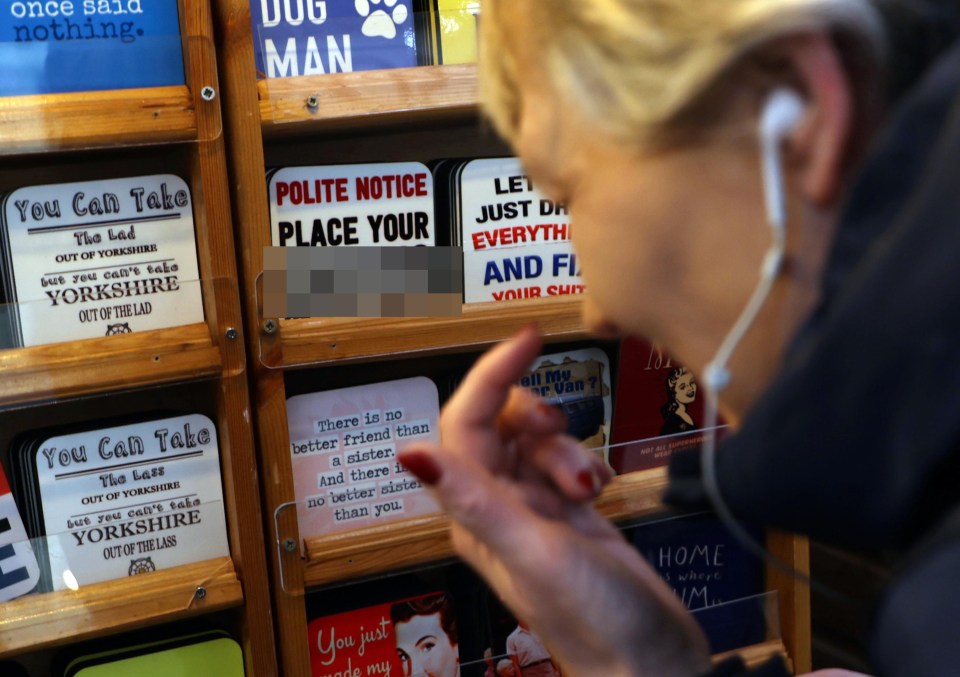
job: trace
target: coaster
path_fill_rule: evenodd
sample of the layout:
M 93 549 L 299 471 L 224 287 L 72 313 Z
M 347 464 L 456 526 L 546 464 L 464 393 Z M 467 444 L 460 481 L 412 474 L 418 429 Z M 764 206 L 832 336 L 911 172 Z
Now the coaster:
M 537 191 L 516 158 L 472 160 L 463 165 L 459 173 L 460 238 L 464 253 L 464 291 L 466 303 L 536 298 L 584 293 L 581 271 L 571 243 L 573 228 L 565 206 L 551 201 Z
M 421 53 L 430 41 L 418 27 L 413 0 L 330 0 L 323 2 L 312 0 L 251 0 L 250 4 L 255 50 L 256 68 L 261 77 L 272 78 L 410 67 L 428 63 L 429 53 Z
M 282 168 L 272 173 L 267 181 L 270 200 L 272 242 L 273 246 L 412 246 L 437 244 L 434 211 L 434 193 L 433 176 L 425 165 L 415 162 Z
M 207 417 L 195 414 L 33 440 L 22 447 L 21 457 L 29 455 L 28 463 L 21 464 L 25 478 L 28 502 L 36 501 L 37 535 L 45 534 L 51 588 L 59 590 L 229 555 L 224 514 L 216 428 Z
M 436 386 L 428 377 L 414 378 L 296 396 L 286 400 L 291 444 L 291 460 L 300 532 L 303 537 L 359 528 L 437 512 L 440 507 L 418 480 L 397 461 L 397 455 L 404 445 L 414 441 L 438 442 L 439 399 Z
M 600 348 L 588 348 L 541 356 L 537 359 L 529 372 L 521 378 L 520 385 L 562 410 L 567 417 L 569 425 L 567 433 L 580 441 L 589 449 L 600 450 L 605 459 L 610 437 L 612 410 L 609 357 Z
M 40 580 L 40 570 L 31 544 L 3 469 L 0 466 L 0 602 L 10 600 L 33 591 Z
M 15 305 L 18 345 L 28 346 L 143 331 L 200 322 L 204 320 L 191 199 L 187 183 L 174 175 L 155 175 L 131 178 L 38 186 L 18 189 L 4 199 L 3 253 L 8 267 L 4 280 L 9 301 Z
M 178 6 L 176 0 L 58 0 L 39 4 L 25 1 L 6 2 L 0 20 L 0 97 L 181 85 L 185 83 Z

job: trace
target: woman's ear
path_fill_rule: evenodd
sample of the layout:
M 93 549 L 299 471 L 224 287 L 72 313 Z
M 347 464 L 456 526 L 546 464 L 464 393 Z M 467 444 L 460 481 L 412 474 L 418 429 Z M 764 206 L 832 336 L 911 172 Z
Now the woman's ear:
M 800 187 L 810 201 L 822 208 L 833 207 L 839 198 L 852 146 L 853 123 L 855 116 L 855 101 L 849 79 L 834 42 L 824 33 L 810 33 L 790 39 L 784 47 L 806 94 L 808 107 L 803 119 L 788 139 L 788 159 L 801 178 Z

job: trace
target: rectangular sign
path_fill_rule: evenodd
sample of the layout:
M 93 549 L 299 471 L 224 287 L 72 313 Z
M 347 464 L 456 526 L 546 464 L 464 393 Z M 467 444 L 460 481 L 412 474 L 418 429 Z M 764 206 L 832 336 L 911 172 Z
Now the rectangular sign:
M 520 385 L 564 411 L 568 421 L 568 434 L 579 440 L 589 449 L 605 449 L 609 442 L 612 411 L 609 358 L 600 348 L 589 348 L 542 356 L 537 359 L 529 372 L 521 378 Z
M 763 592 L 763 565 L 735 539 L 721 522 L 712 516 L 690 516 L 659 521 L 628 529 L 625 533 L 626 538 L 658 572 L 699 622 L 707 635 L 714 653 L 747 646 L 764 640 L 763 604 L 735 604 L 739 600 L 757 596 Z M 754 537 L 762 540 L 759 530 L 751 529 Z
M 416 28 L 412 0 L 250 0 L 255 46 L 256 69 L 261 76 L 271 78 L 418 66 L 418 45 L 420 37 Z
M 71 574 L 79 585 L 128 576 L 229 555 L 223 508 L 217 432 L 209 417 L 190 415 L 45 439 L 37 448 L 35 461 L 54 590 L 70 587 Z
M 415 162 L 282 168 L 269 177 L 272 244 L 276 246 L 411 246 L 436 244 L 433 176 L 425 165 Z
M 25 95 L 181 85 L 185 83 L 177 0 L 6 0 L 0 8 L 0 97 Z
M 516 158 L 472 160 L 463 167 L 459 182 L 461 238 L 464 252 L 464 290 L 466 303 L 578 294 L 584 291 L 580 268 L 571 243 L 573 229 L 566 207 L 545 198 L 536 190 Z
M 616 408 L 614 413 L 610 462 L 615 471 L 622 474 L 666 465 L 672 455 L 679 451 L 699 448 L 704 439 L 704 405 L 705 393 L 701 393 L 697 380 L 691 372 L 677 362 L 661 348 L 638 339 L 625 339 L 620 350 Z M 725 432 L 722 422 L 719 434 Z
M 437 0 L 436 29 L 440 44 L 440 62 L 444 64 L 452 64 L 473 63 L 477 61 L 478 43 L 478 25 L 480 18 L 480 0 Z
M 40 570 L 25 528 L 2 467 L 0 467 L 0 602 L 16 598 L 34 590 L 40 579 Z
M 455 614 L 449 596 L 443 593 L 434 593 L 423 597 L 386 603 L 310 620 L 308 627 L 311 673 L 315 677 L 359 676 L 390 677 L 435 675 L 449 677 L 459 675 L 459 656 Z
M 3 210 L 10 287 L 19 317 L 21 344 L 26 346 L 127 333 L 200 322 L 204 320 L 190 192 L 185 182 L 174 174 L 20 188 L 6 197 Z
M 303 537 L 357 528 L 437 512 L 439 508 L 435 500 L 396 459 L 404 444 L 414 441 L 438 442 L 439 399 L 436 385 L 427 377 L 408 379 L 290 397 L 287 402 L 293 474 L 300 532 Z

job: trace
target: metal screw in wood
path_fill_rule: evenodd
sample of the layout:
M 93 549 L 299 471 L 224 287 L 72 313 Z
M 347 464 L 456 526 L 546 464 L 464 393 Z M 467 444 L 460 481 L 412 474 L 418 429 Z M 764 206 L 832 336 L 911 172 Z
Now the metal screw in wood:
M 269 320 L 264 321 L 262 327 L 264 333 L 271 335 L 277 331 L 278 327 L 276 321 L 271 319 L 267 319 Z
M 202 586 L 197 586 L 194 596 L 196 600 L 201 601 L 206 597 L 207 593 L 206 589 Z
M 237 339 L 239 334 L 236 328 L 231 327 L 226 330 L 226 335 L 225 333 L 227 339 L 232 341 Z
M 306 105 L 309 110 L 313 112 L 317 111 L 319 107 L 320 100 L 318 95 L 312 95 L 307 97 L 306 101 Z
M 216 95 L 216 91 L 213 87 L 209 86 L 204 86 L 201 91 L 201 97 L 206 101 L 212 101 Z
M 296 541 L 292 538 L 288 538 L 284 540 L 283 546 L 287 553 L 291 553 L 295 552 L 296 548 Z

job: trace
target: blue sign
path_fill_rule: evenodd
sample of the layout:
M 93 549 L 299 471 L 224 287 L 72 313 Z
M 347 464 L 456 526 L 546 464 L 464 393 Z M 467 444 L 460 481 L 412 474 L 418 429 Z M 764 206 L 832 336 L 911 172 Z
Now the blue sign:
M 645 524 L 628 530 L 625 535 L 666 581 L 689 610 L 693 612 L 708 638 L 713 654 L 762 642 L 765 638 L 764 610 L 762 598 L 756 597 L 763 592 L 763 564 L 739 543 L 716 518 L 709 516 L 689 516 Z M 753 537 L 762 541 L 762 535 L 756 530 L 750 529 Z
M 1 0 L 0 6 L 0 96 L 8 96 L 180 85 L 185 83 L 177 0 Z
M 418 66 L 415 19 L 411 0 L 250 0 L 257 68 L 260 76 L 270 78 Z

